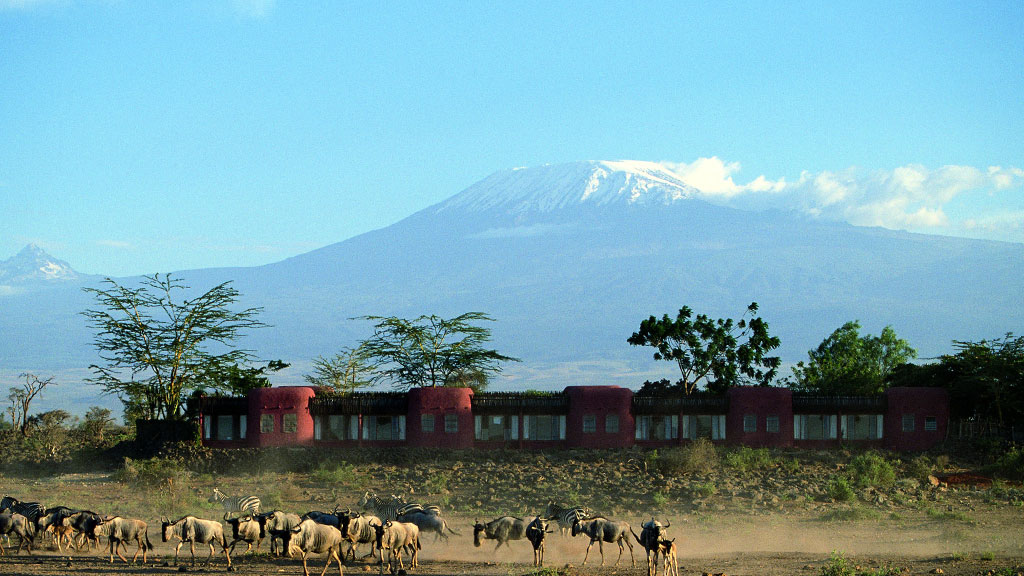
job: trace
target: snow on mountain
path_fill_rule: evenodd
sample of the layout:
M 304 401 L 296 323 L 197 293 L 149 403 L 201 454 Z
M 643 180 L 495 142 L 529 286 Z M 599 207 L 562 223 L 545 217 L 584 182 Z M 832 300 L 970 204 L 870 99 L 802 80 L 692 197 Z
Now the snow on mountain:
M 0 283 L 7 284 L 15 284 L 33 282 L 73 281 L 79 279 L 79 275 L 68 263 L 53 257 L 35 244 L 29 244 L 10 259 L 0 262 Z
M 617 203 L 643 205 L 667 205 L 692 196 L 697 191 L 683 182 L 677 176 L 657 163 L 638 161 L 587 161 L 567 164 L 548 165 L 532 168 L 519 168 L 498 172 L 473 185 L 436 207 L 437 213 L 454 210 L 477 212 L 499 209 L 515 213 L 532 212 L 547 212 L 579 205 L 589 204 L 601 206 Z

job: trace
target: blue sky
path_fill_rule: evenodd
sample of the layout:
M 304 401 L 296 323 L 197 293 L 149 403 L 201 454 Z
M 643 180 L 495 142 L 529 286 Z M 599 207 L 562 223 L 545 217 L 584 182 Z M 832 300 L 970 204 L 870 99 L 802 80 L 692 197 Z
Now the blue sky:
M 0 261 L 32 241 L 84 272 L 118 276 L 216 266 L 269 263 L 392 223 L 504 168 L 581 160 L 630 159 L 664 162 L 704 191 L 709 200 L 744 207 L 777 207 L 868 225 L 1024 243 L 1024 2 L 707 3 L 659 2 L 364 2 L 0 0 Z

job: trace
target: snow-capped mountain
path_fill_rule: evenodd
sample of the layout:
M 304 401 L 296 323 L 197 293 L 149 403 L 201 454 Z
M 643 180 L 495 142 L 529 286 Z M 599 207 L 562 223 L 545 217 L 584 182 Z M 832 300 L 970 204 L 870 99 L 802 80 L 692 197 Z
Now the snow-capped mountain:
M 30 282 L 42 282 L 71 281 L 79 279 L 79 275 L 68 263 L 53 257 L 35 244 L 29 244 L 14 256 L 6 260 L 0 262 L 0 284 L 16 284 Z
M 495 348 L 524 361 L 508 366 L 495 388 L 557 389 L 570 384 L 616 384 L 636 387 L 648 378 L 674 377 L 673 364 L 651 360 L 651 350 L 628 346 L 626 339 L 648 315 L 674 314 L 683 304 L 714 317 L 738 317 L 751 301 L 759 302 L 761 315 L 783 342 L 779 352 L 785 362 L 796 362 L 844 322 L 857 319 L 873 335 L 889 324 L 926 358 L 951 351 L 951 341 L 997 337 L 1024 326 L 1024 245 L 923 235 L 816 220 L 790 213 L 741 211 L 709 204 L 659 165 L 640 162 L 583 162 L 502 171 L 393 225 L 272 264 L 253 268 L 209 269 L 177 273 L 196 289 L 231 280 L 244 297 L 241 305 L 263 307 L 262 320 L 273 327 L 252 332 L 241 344 L 267 359 L 282 358 L 294 367 L 275 377 L 279 383 L 299 383 L 312 358 L 333 353 L 369 335 L 369 324 L 352 318 L 369 315 L 414 317 L 425 313 L 450 317 L 469 310 L 491 314 Z M 81 311 L 93 304 L 86 293 L 70 286 L 0 297 L 0 365 L 44 370 L 49 364 L 83 368 L 96 360 Z
M 473 185 L 436 207 L 436 213 L 461 209 L 474 212 L 501 209 L 515 213 L 544 212 L 584 205 L 634 204 L 641 205 L 668 205 L 678 200 L 691 197 L 695 190 L 683 182 L 674 174 L 657 163 L 636 161 L 588 161 L 568 164 L 546 165 L 534 168 L 519 168 L 498 172 Z

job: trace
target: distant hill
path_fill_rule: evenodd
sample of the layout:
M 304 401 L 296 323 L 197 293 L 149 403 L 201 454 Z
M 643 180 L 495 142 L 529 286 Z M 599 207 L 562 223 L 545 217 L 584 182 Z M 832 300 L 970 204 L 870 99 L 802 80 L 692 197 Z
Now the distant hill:
M 647 378 L 674 377 L 672 365 L 651 360 L 651 351 L 628 346 L 625 341 L 645 316 L 675 312 L 683 305 L 714 316 L 738 317 L 749 303 L 756 300 L 773 333 L 781 336 L 783 361 L 796 362 L 843 322 L 856 319 L 873 334 L 889 323 L 926 357 L 951 351 L 950 341 L 996 337 L 1024 326 L 1024 245 L 917 234 L 820 221 L 789 212 L 747 212 L 713 205 L 695 198 L 695 191 L 655 164 L 639 162 L 583 162 L 498 172 L 447 200 L 392 225 L 276 263 L 252 268 L 211 269 L 180 272 L 196 288 L 232 279 L 249 306 L 263 306 L 263 319 L 275 327 L 255 332 L 242 343 L 268 358 L 280 358 L 297 364 L 282 380 L 297 383 L 310 358 L 333 352 L 368 335 L 368 324 L 349 319 L 367 314 L 410 316 L 433 313 L 448 316 L 471 310 L 492 314 L 496 348 L 524 361 L 509 367 L 495 388 L 559 388 L 572 384 L 602 383 L 637 386 Z M 92 304 L 73 282 L 10 292 L 0 298 L 0 366 L 80 368 L 96 361 L 80 311 Z

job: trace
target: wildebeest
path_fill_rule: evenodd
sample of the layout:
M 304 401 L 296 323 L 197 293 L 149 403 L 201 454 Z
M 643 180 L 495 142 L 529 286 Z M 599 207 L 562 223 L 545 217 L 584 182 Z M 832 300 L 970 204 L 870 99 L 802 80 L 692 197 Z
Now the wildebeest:
M 285 541 L 286 550 L 290 551 L 292 547 L 299 549 L 302 553 L 303 570 L 304 576 L 309 576 L 306 557 L 310 553 L 327 553 L 327 562 L 320 576 L 325 574 L 332 561 L 336 561 L 339 567 L 339 576 L 342 576 L 342 565 L 340 555 L 340 550 L 342 541 L 341 532 L 335 527 L 318 523 L 311 519 L 305 519 L 299 525 L 288 532 Z
M 248 513 L 239 517 L 231 517 L 226 512 L 223 519 L 232 527 L 232 541 L 230 547 L 229 553 L 233 553 L 234 549 L 238 542 L 243 542 L 247 543 L 246 554 L 252 549 L 253 542 L 256 542 L 256 551 L 258 552 L 263 539 L 265 536 L 265 528 L 255 519 L 251 513 Z
M 7 536 L 11 534 L 16 534 L 19 538 L 19 546 L 16 553 L 20 553 L 23 546 L 27 548 L 27 550 L 31 555 L 31 548 L 34 541 L 35 533 L 35 524 L 26 517 L 18 513 L 4 513 L 0 515 L 0 536 Z M 2 545 L 0 545 L 0 553 L 5 554 Z
M 459 533 L 451 529 L 444 518 L 436 514 L 426 512 L 422 510 L 416 510 L 414 511 L 402 514 L 397 517 L 398 521 L 416 524 L 419 529 L 421 534 L 431 532 L 435 533 L 435 542 L 439 539 L 448 540 L 448 536 L 445 531 L 458 536 Z
M 336 513 L 332 514 L 320 511 L 310 511 L 301 516 L 301 520 L 311 519 L 317 523 L 331 526 L 340 529 L 341 527 L 341 522 L 339 517 Z
M 631 565 L 635 567 L 635 559 L 632 545 L 628 537 L 632 531 L 630 525 L 623 521 L 614 521 L 600 517 L 594 519 L 579 521 L 573 524 L 571 533 L 574 537 L 580 534 L 586 534 L 590 539 L 582 566 L 585 565 L 590 550 L 594 542 L 598 542 L 602 560 L 601 565 L 604 565 L 603 542 L 618 544 L 619 552 L 615 565 L 620 561 L 623 550 L 623 543 L 630 548 L 631 560 Z
M 383 570 L 384 551 L 389 549 L 388 564 L 389 570 L 393 570 L 391 566 L 393 560 L 397 559 L 398 569 L 403 570 L 402 550 L 408 551 L 410 555 L 410 568 L 418 567 L 418 554 L 421 547 L 418 528 L 415 524 L 395 521 L 387 521 L 381 526 L 375 528 L 377 535 L 377 544 L 381 554 L 381 570 Z
M 377 540 L 376 527 L 384 524 L 376 515 L 364 514 L 347 510 L 338 514 L 341 525 L 340 529 L 343 539 L 350 543 L 349 551 L 342 555 L 347 556 L 350 552 L 353 560 L 355 560 L 355 549 L 360 544 L 370 544 L 370 552 L 363 557 L 373 556 L 373 550 Z
M 98 546 L 98 539 L 93 532 L 94 527 L 102 522 L 102 517 L 95 513 L 90 511 L 79 511 L 63 520 L 64 525 L 69 526 L 73 529 L 76 534 L 75 539 L 75 548 L 80 551 L 86 542 L 94 546 Z
M 141 520 L 113 516 L 104 518 L 92 527 L 92 537 L 97 537 L 102 534 L 108 538 L 110 554 L 110 563 L 113 563 L 113 558 L 115 554 L 127 564 L 126 558 L 119 552 L 119 546 L 123 544 L 127 550 L 127 542 L 135 541 L 138 545 L 138 549 L 133 556 L 132 563 L 136 562 L 139 553 L 143 554 L 143 564 L 147 563 L 147 551 L 154 548 L 148 537 L 148 524 Z
M 659 543 L 663 540 L 666 534 L 665 530 L 671 526 L 670 521 L 667 525 L 663 525 L 653 517 L 649 522 L 642 523 L 642 530 L 639 536 L 630 529 L 638 543 L 645 548 L 648 568 L 648 576 L 654 576 L 657 572 L 657 564 Z
M 192 556 L 192 566 L 195 566 L 195 543 L 210 545 L 210 552 L 204 565 L 209 565 L 214 551 L 214 542 L 221 545 L 226 557 L 228 567 L 231 567 L 231 560 L 223 530 L 223 525 L 219 522 L 201 519 L 189 515 L 173 522 L 166 518 L 161 518 L 162 528 L 162 541 L 167 542 L 173 537 L 180 540 L 175 547 L 174 565 L 176 565 L 180 549 L 185 542 L 189 542 Z
M 526 527 L 526 538 L 530 541 L 534 551 L 534 566 L 543 566 L 544 544 L 545 534 L 552 532 L 548 530 L 548 521 L 538 516 Z
M 474 524 L 474 546 L 479 547 L 482 545 L 481 536 L 485 539 L 493 539 L 498 541 L 495 551 L 503 544 L 510 548 L 508 542 L 512 540 L 519 540 L 525 538 L 526 529 L 529 524 L 527 521 L 521 518 L 510 516 L 502 516 L 491 521 L 485 524 L 478 521 Z
M 297 514 L 285 513 L 279 510 L 275 510 L 268 513 L 256 515 L 256 518 L 263 528 L 265 534 L 269 536 L 272 555 L 276 553 L 276 549 L 275 545 L 277 540 L 284 540 L 282 533 L 289 532 L 300 524 L 302 520 Z M 288 552 L 284 548 L 282 554 Z
M 665 576 L 678 576 L 677 549 L 674 540 L 660 540 L 658 550 L 664 559 L 665 567 L 664 572 Z
M 59 552 L 63 552 L 62 543 L 66 541 L 70 546 L 71 542 L 71 529 L 64 526 L 63 520 L 79 511 L 63 506 L 59 506 L 52 508 L 47 508 L 36 520 L 36 533 L 47 532 L 53 536 L 54 543 Z

